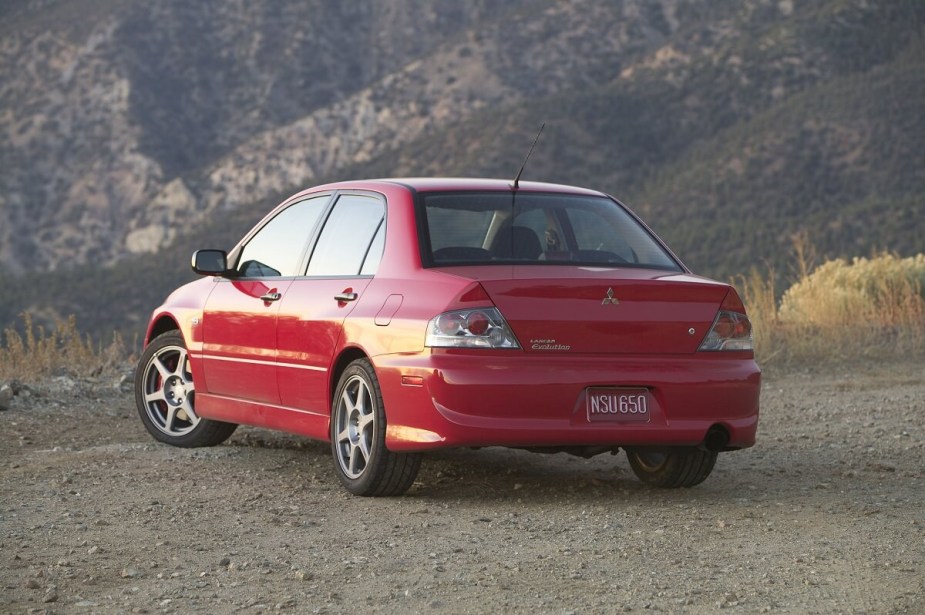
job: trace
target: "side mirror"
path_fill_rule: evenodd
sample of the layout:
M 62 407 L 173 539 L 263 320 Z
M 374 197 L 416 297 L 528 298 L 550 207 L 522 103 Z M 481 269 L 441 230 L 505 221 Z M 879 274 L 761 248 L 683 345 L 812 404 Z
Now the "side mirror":
M 221 276 L 228 273 L 227 262 L 227 255 L 225 251 L 213 249 L 204 249 L 195 251 L 192 256 L 192 268 L 195 273 L 205 275 Z

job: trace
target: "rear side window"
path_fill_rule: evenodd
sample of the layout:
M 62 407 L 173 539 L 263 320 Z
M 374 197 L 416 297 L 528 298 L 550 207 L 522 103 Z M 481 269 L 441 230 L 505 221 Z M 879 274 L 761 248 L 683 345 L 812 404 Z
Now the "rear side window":
M 356 276 L 361 274 L 372 275 L 378 265 L 384 244 L 384 220 L 385 208 L 383 202 L 377 198 L 358 195 L 341 195 L 326 221 L 312 255 L 308 268 L 308 276 Z
M 384 248 L 385 238 L 385 223 L 384 219 L 380 224 L 367 253 L 359 275 L 373 275 L 377 272 Z
M 421 214 L 424 218 L 421 245 L 425 247 L 424 261 L 435 266 L 485 264 L 560 264 L 606 266 L 629 266 L 681 271 L 681 267 L 654 236 L 619 204 L 609 198 L 577 195 L 520 193 L 513 199 L 510 193 L 424 194 Z

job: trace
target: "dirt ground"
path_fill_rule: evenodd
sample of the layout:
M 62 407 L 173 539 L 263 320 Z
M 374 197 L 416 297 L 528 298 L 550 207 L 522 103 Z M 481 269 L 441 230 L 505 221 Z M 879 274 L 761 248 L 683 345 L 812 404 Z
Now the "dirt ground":
M 140 424 L 127 383 L 114 376 L 77 380 L 63 376 L 21 388 L 0 419 L 0 613 L 335 613 L 339 612 L 516 613 L 708 612 L 775 613 L 925 613 L 925 367 L 909 362 L 900 365 L 797 369 L 765 373 L 758 446 L 721 456 L 711 477 L 697 488 L 665 491 L 644 487 L 635 479 L 623 455 L 582 459 L 499 449 L 445 451 L 426 458 L 418 481 L 403 498 L 372 499 L 350 496 L 336 482 L 327 445 L 262 430 L 241 427 L 226 444 L 210 449 L 182 450 L 153 442 Z

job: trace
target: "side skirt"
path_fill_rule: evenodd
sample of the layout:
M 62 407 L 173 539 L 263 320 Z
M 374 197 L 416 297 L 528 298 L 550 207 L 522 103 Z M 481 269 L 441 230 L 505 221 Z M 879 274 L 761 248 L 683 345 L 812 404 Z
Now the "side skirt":
M 304 410 L 249 401 L 203 393 L 196 395 L 195 406 L 197 414 L 203 418 L 270 429 L 300 435 L 317 440 L 329 441 L 329 432 L 330 416 Z

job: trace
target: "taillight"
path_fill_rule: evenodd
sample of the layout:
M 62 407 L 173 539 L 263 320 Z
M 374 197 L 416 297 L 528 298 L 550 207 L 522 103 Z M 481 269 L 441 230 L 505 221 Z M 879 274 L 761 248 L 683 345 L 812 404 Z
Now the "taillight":
M 752 330 L 750 321 L 745 314 L 731 311 L 719 311 L 709 332 L 699 347 L 700 351 L 727 350 L 753 350 Z
M 428 325 L 425 346 L 432 347 L 473 348 L 496 348 L 519 349 L 520 346 L 500 312 L 495 308 L 479 308 L 446 312 L 432 319 Z
M 699 351 L 748 350 L 753 350 L 752 327 L 750 321 L 745 313 L 744 305 L 734 289 L 730 289 L 720 308 L 709 332 L 699 347 Z

